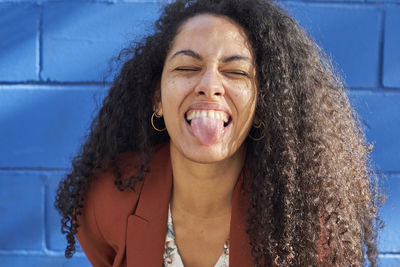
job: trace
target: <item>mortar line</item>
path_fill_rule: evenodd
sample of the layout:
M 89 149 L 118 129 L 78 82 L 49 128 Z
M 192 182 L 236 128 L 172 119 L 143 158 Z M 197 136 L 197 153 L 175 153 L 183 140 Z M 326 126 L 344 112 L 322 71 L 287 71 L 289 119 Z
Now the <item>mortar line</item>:
M 57 171 L 55 172 L 62 171 L 68 171 L 68 168 L 55 168 L 37 167 L 0 167 L 0 171 Z
M 353 6 L 357 6 L 361 7 L 362 6 L 369 7 L 387 5 L 395 6 L 400 5 L 400 3 L 396 2 L 385 2 L 365 1 L 361 0 L 357 1 L 334 0 L 329 1 L 321 0 L 278 0 L 276 1 L 279 5 L 281 3 L 286 4 L 284 3 L 295 4 L 313 5 L 322 6 L 327 6 L 342 7 Z
M 39 81 L 42 81 L 43 79 L 42 75 L 43 67 L 43 5 L 40 5 L 40 10 L 39 29 L 39 71 L 38 75 L 39 77 Z
M 64 258 L 66 256 L 65 255 L 64 251 L 56 251 L 50 250 L 46 252 L 39 250 L 35 249 L 31 250 L 27 249 L 23 249 L 17 250 L 19 249 L 13 249 L 9 250 L 1 249 L 0 252 L 0 256 L 6 255 L 7 256 L 11 255 L 20 256 L 43 256 L 60 257 Z M 84 252 L 79 251 L 81 252 L 77 252 L 74 254 L 74 258 L 77 257 L 86 257 L 84 253 Z
M 378 73 L 379 77 L 379 86 L 380 88 L 384 88 L 384 81 L 383 83 L 384 75 L 384 51 L 385 39 L 386 19 L 386 8 L 381 9 L 380 27 L 379 54 L 379 65 L 378 63 L 379 69 Z
M 47 205 L 46 205 L 48 198 L 47 194 L 48 190 L 48 177 L 46 174 L 42 180 L 42 197 L 43 195 L 42 202 L 42 250 L 46 253 L 48 249 L 47 244 Z
M 400 252 L 380 252 L 379 255 L 382 256 L 390 256 L 387 258 L 396 258 L 400 257 Z
M 34 5 L 39 7 L 39 16 L 37 22 L 36 28 L 35 47 L 35 72 L 36 80 L 40 80 L 40 33 L 41 15 L 41 8 L 39 4 Z
M 107 86 L 107 87 L 112 85 L 112 83 L 110 82 L 90 81 L 79 81 L 75 82 L 71 81 L 26 81 L 22 82 L 14 81 L 16 82 L 10 81 L 0 81 L 0 85 L 64 85 L 68 86 L 72 85 L 73 86 L 96 85 L 103 86 Z

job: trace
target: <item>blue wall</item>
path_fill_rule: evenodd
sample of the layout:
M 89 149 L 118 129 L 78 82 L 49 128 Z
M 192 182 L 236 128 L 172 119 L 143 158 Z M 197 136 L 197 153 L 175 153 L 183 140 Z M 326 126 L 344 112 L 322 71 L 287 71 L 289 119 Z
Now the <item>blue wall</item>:
M 58 181 L 70 167 L 69 162 L 81 143 L 96 109 L 105 95 L 107 87 L 102 81 L 110 82 L 109 60 L 132 39 L 142 36 L 151 29 L 151 24 L 160 12 L 158 1 L 133 0 L 63 1 L 52 0 L 10 1 L 0 0 L 0 193 L 0 266 L 90 266 L 81 250 L 71 261 L 63 258 L 65 243 L 64 238 L 59 232 L 59 217 L 52 205 Z M 368 140 L 375 144 L 373 156 L 377 169 L 387 176 L 382 183 L 389 199 L 381 213 L 387 225 L 380 234 L 379 243 L 382 266 L 400 266 L 400 152 L 400 142 L 398 136 L 400 129 L 400 0 L 362 1 L 320 0 L 316 1 L 285 1 L 281 2 L 315 38 L 317 42 L 325 49 L 351 88 L 350 97 L 365 126 Z

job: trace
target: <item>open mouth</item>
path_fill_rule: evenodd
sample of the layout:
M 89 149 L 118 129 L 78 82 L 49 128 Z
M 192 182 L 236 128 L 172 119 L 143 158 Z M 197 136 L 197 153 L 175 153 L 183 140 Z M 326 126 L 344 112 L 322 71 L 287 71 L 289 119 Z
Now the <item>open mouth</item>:
M 222 120 L 224 123 L 224 127 L 226 127 L 230 124 L 232 120 L 231 116 L 229 116 L 229 114 L 224 111 L 216 110 L 206 110 L 202 109 L 200 110 L 189 110 L 189 111 L 185 113 L 185 119 L 188 124 L 191 125 L 192 120 L 198 118 L 207 118 L 217 120 Z

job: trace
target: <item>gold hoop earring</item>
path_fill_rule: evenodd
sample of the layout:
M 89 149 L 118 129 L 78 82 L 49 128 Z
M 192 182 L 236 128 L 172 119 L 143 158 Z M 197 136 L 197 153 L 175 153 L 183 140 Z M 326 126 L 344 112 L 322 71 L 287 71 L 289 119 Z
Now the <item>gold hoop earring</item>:
M 164 129 L 159 129 L 155 126 L 154 121 L 154 117 L 158 118 L 162 118 L 163 117 L 157 114 L 155 113 L 157 112 L 153 112 L 152 116 L 151 117 L 151 124 L 153 128 L 154 129 L 159 132 L 162 132 L 166 130 L 166 127 L 162 128 Z
M 253 126 L 255 129 L 259 129 L 261 126 L 265 126 L 265 124 L 261 121 L 260 120 L 257 124 L 253 124 Z
M 259 121 L 259 123 L 255 125 L 253 125 L 254 130 L 255 129 L 259 129 L 262 128 L 261 133 L 263 129 L 264 131 L 265 125 L 262 121 Z M 258 141 L 262 140 L 265 136 L 264 132 L 260 137 L 253 137 L 249 132 L 249 135 L 248 135 L 250 139 L 254 141 Z

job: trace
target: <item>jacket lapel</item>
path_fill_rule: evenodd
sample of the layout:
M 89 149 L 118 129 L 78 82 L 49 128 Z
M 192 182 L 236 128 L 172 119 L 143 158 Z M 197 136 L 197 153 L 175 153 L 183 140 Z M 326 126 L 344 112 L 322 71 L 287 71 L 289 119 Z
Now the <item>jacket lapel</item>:
M 128 267 L 134 266 L 161 267 L 163 263 L 163 257 L 167 227 L 168 207 L 170 200 L 172 188 L 172 169 L 170 159 L 169 143 L 154 153 L 152 162 L 150 166 L 150 172 L 146 174 L 137 204 L 137 207 L 134 213 L 128 217 L 127 227 L 126 254 Z M 248 206 L 247 192 L 244 182 L 244 172 L 242 172 L 236 184 L 232 198 L 232 208 L 230 232 L 230 250 L 229 259 L 230 267 L 242 267 L 253 266 L 249 238 L 246 232 L 248 214 L 247 210 Z
M 232 210 L 231 214 L 230 235 L 229 267 L 243 267 L 254 266 L 251 254 L 251 250 L 250 241 L 248 236 L 246 232 L 247 228 L 248 210 L 248 192 L 244 182 L 244 172 L 243 170 L 236 184 L 232 198 Z
M 127 266 L 136 266 L 161 267 L 162 265 L 165 239 L 167 227 L 168 209 L 171 194 L 172 184 L 172 170 L 170 160 L 169 145 L 166 145 L 159 150 L 155 152 L 150 167 L 150 172 L 146 174 L 135 211 L 133 215 L 128 216 L 126 244 L 127 255 Z

